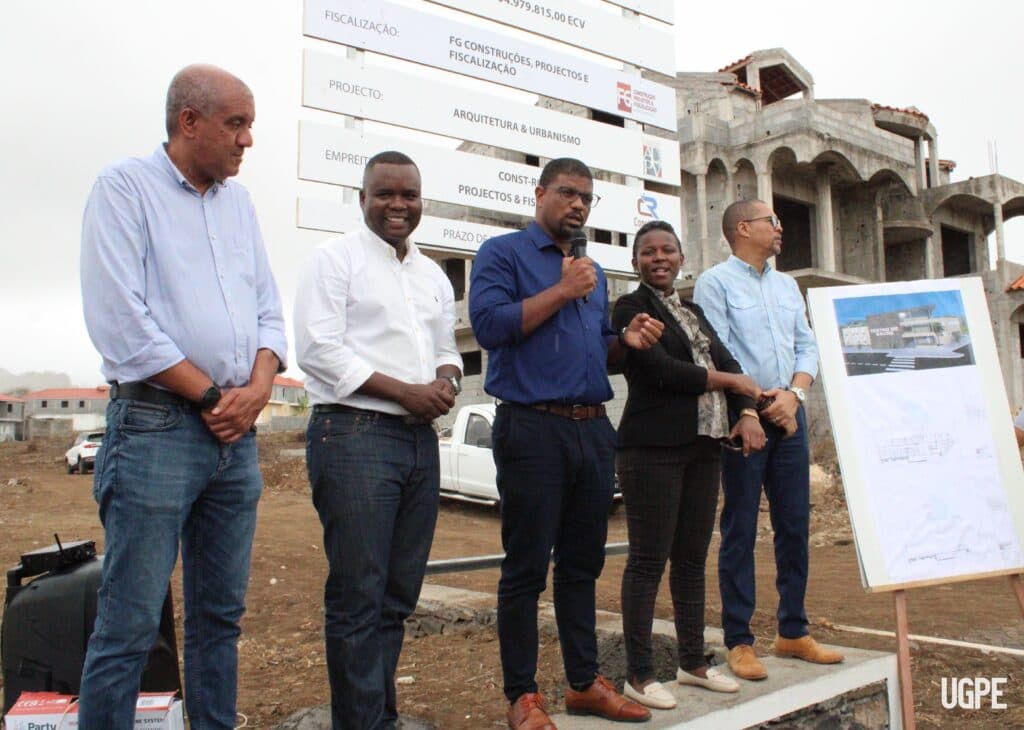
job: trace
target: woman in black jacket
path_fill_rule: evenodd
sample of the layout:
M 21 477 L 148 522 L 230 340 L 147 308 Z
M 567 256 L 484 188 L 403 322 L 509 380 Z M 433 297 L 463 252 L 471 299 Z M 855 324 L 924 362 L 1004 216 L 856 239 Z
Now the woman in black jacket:
M 622 584 L 622 605 L 627 665 L 626 696 L 656 709 L 675 707 L 675 698 L 653 677 L 651 634 L 655 601 L 666 560 L 671 559 L 670 584 L 678 642 L 679 664 L 677 682 L 730 693 L 740 688 L 734 679 L 707 665 L 703 654 L 705 563 L 716 511 L 722 445 L 749 451 L 763 448 L 765 437 L 754 407 L 761 391 L 719 339 L 698 305 L 679 296 L 673 286 L 683 260 L 679 239 L 669 224 L 654 220 L 636 232 L 632 262 L 642 282 L 636 291 L 621 297 L 614 307 L 613 326 L 621 330 L 637 313 L 645 312 L 665 323 L 663 338 L 648 351 L 628 350 L 623 368 L 630 390 L 618 431 L 617 468 L 627 514 L 629 553 Z M 737 420 L 730 430 L 729 411 Z

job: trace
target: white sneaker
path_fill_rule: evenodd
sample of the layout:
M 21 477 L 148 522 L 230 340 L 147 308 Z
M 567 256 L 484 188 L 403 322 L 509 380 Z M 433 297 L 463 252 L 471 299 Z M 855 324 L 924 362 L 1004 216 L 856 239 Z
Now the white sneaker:
M 659 682 L 652 682 L 641 690 L 635 690 L 627 680 L 624 685 L 623 695 L 628 698 L 646 706 L 656 709 L 672 709 L 677 705 L 676 701 L 672 694 L 667 691 Z
M 718 692 L 731 693 L 739 691 L 740 687 L 737 682 L 714 667 L 708 667 L 706 671 L 706 679 L 681 669 L 677 669 L 677 680 L 679 684 L 697 686 Z

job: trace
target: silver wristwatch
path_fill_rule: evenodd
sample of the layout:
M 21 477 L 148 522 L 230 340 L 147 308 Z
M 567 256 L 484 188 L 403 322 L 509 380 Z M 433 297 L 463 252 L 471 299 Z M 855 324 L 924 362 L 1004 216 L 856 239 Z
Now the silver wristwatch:
M 461 395 L 462 390 L 461 383 L 458 377 L 454 376 L 444 376 L 446 380 L 447 380 L 451 383 L 455 396 Z
M 806 392 L 801 388 L 792 385 L 787 387 L 786 389 L 793 393 L 797 398 L 800 404 L 804 404 L 806 397 Z

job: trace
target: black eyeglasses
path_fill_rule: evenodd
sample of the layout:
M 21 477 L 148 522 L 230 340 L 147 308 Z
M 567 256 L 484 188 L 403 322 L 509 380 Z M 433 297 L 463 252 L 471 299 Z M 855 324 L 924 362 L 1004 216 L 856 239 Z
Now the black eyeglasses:
M 779 228 L 781 225 L 781 221 L 775 214 L 767 216 L 763 216 L 753 219 L 745 219 L 741 222 L 754 222 L 762 220 L 769 220 L 773 228 Z
M 554 189 L 561 197 L 565 202 L 571 202 L 577 198 L 586 206 L 590 208 L 597 206 L 601 198 L 598 194 L 582 192 L 570 187 L 564 186 L 560 186 Z

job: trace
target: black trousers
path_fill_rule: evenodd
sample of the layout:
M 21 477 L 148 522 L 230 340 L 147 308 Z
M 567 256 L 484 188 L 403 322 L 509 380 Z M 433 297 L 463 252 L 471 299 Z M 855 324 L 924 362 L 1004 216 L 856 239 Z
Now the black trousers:
M 621 598 L 628 675 L 642 681 L 653 677 L 651 636 L 655 602 L 666 562 L 671 559 L 670 584 L 678 644 L 679 666 L 686 671 L 705 665 L 703 649 L 705 590 L 705 564 L 715 516 L 721 465 L 720 445 L 709 437 L 698 437 L 683 448 L 646 448 L 624 449 L 618 453 L 618 474 L 626 508 L 629 546 L 627 563 L 623 576 Z
M 501 506 L 502 538 L 505 554 L 498 588 L 497 617 L 505 693 L 510 702 L 527 692 L 537 692 L 536 673 L 538 646 L 537 606 L 553 556 L 553 599 L 565 672 L 570 684 L 588 684 L 599 671 L 595 630 L 595 583 L 603 567 L 608 514 L 614 487 L 615 431 L 606 417 L 578 421 L 522 406 L 503 404 L 498 407 L 493 430 L 494 455 Z

